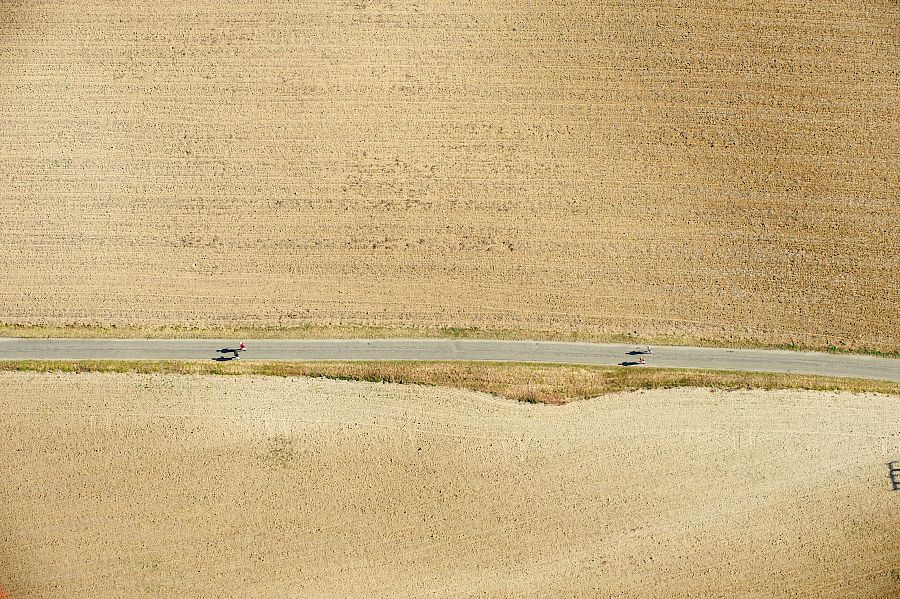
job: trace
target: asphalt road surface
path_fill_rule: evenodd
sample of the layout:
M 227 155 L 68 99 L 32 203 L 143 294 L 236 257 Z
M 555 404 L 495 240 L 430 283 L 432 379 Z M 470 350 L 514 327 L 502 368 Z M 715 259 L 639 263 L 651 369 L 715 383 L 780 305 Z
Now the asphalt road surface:
M 900 360 L 861 355 L 849 355 L 791 351 L 663 346 L 653 348 L 653 354 L 645 354 L 646 347 L 634 345 L 530 341 L 454 340 L 433 339 L 325 340 L 245 340 L 248 349 L 240 355 L 242 360 L 465 360 L 610 365 L 641 367 L 701 368 L 706 369 L 807 374 L 849 377 L 900 382 Z M 195 360 L 232 359 L 231 348 L 236 348 L 240 340 L 182 339 L 35 339 L 0 338 L 0 360 L 37 359 L 41 360 L 92 359 L 148 360 L 153 359 Z M 646 359 L 646 366 L 637 365 L 641 355 Z

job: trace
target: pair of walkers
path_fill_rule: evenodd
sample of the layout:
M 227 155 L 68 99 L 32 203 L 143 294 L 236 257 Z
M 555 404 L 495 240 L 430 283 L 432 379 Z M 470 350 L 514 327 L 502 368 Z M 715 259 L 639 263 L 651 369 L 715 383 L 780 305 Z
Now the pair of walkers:
M 643 355 L 642 354 L 639 358 L 638 363 L 639 365 L 643 365 L 647 363 Z M 647 350 L 643 353 L 648 354 L 653 354 L 653 350 L 652 346 L 647 346 Z

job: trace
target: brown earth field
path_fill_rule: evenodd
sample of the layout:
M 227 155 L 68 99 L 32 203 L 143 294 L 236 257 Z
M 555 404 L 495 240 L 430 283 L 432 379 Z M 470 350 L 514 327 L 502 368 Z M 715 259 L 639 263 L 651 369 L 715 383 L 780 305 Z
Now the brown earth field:
M 225 327 L 351 326 L 468 327 L 497 330 L 617 333 L 898 351 L 900 320 L 900 87 L 900 4 L 891 0 L 800 0 L 717 2 L 358 0 L 310 2 L 11 0 L 0 6 L 0 324 Z
M 900 459 L 900 397 L 887 395 L 797 391 L 662 390 L 619 394 L 557 406 L 528 404 L 462 390 L 300 378 L 163 375 L 0 373 L 0 439 L 0 585 L 13 597 L 853 597 L 896 597 L 900 591 L 900 550 L 897 543 L 900 491 L 892 490 L 887 463 Z

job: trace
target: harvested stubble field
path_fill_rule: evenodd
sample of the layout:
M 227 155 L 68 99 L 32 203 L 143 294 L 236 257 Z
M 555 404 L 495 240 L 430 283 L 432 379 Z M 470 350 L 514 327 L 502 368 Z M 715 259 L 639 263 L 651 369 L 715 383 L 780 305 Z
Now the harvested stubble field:
M 659 3 L 606 1 L 530 2 L 363 0 L 309 2 L 14 0 L 0 4 L 0 321 L 10 324 L 162 325 L 271 327 L 333 324 L 623 333 L 900 351 L 900 218 L 900 143 L 898 75 L 900 4 L 888 0 Z
M 896 531 L 900 522 L 885 463 L 897 457 L 900 405 L 896 396 L 796 391 L 773 392 L 689 390 L 624 393 L 560 406 L 524 404 L 473 392 L 400 385 L 285 378 L 3 372 L 0 383 L 0 435 L 4 439 L 0 475 L 0 584 L 14 597 L 147 597 L 172 596 L 309 597 L 524 597 L 679 597 L 720 596 L 889 597 L 900 592 Z

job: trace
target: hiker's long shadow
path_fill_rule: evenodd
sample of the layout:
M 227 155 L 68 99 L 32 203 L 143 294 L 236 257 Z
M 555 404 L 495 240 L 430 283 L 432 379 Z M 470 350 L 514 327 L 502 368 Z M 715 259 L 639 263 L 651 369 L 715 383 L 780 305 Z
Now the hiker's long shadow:
M 627 351 L 626 355 L 633 355 L 631 356 L 638 355 L 648 355 L 651 353 L 646 350 L 633 350 L 628 352 Z
M 237 359 L 240 351 L 238 348 L 224 348 L 217 350 L 221 355 L 212 359 L 215 361 L 221 362 L 230 361 Z
M 624 361 L 618 364 L 621 366 L 632 366 L 641 365 L 641 363 L 637 361 Z

